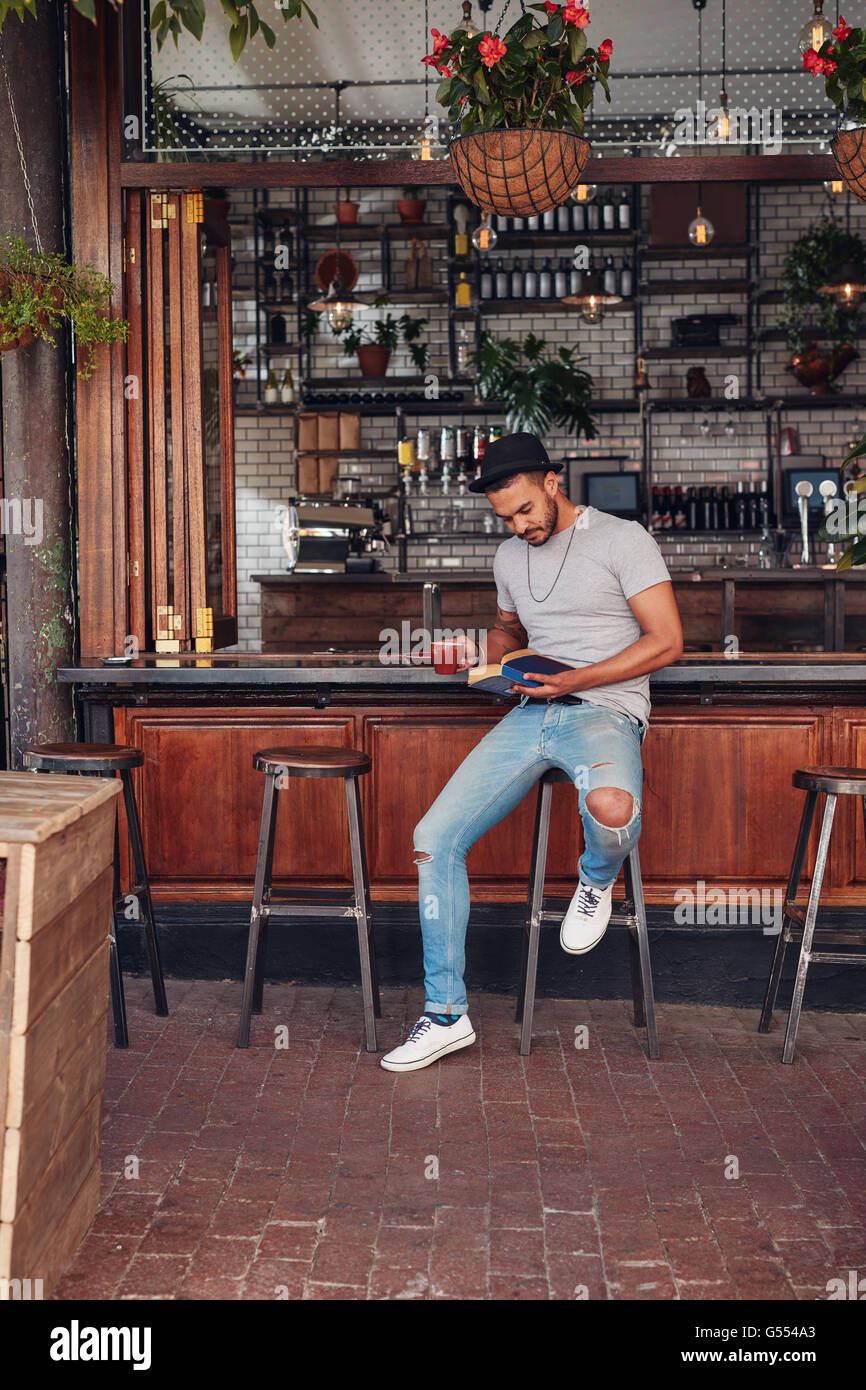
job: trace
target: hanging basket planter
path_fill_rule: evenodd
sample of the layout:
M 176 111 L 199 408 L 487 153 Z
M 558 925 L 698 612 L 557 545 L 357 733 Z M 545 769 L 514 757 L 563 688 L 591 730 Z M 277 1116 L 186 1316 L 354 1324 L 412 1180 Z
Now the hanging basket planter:
M 866 125 L 857 128 L 840 130 L 831 142 L 831 148 L 838 173 L 850 191 L 860 200 L 866 202 Z
M 450 158 L 457 179 L 468 198 L 484 212 L 515 216 L 540 214 L 564 203 L 579 182 L 590 155 L 590 143 L 573 131 L 544 128 L 517 128 L 482 131 L 456 137 L 450 148 Z

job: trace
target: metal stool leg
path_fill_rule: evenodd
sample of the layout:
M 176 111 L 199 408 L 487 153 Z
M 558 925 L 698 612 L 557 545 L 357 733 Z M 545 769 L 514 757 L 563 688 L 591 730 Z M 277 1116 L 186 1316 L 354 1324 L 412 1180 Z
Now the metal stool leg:
M 374 982 L 374 946 L 372 940 L 372 920 L 370 912 L 368 879 L 358 781 L 356 775 L 345 778 L 349 832 L 353 872 L 354 894 L 360 963 L 365 1036 L 365 1047 L 368 1052 L 375 1052 L 377 1048 L 376 1027 L 375 1020 L 378 1002 L 378 986 Z
M 149 888 L 149 882 L 144 858 L 143 845 L 131 773 L 127 768 L 120 772 L 135 879 L 134 892 L 139 904 L 139 919 L 143 922 L 149 958 L 156 1015 L 167 1016 L 168 1012 L 164 980 Z
M 243 992 L 237 1043 L 237 1048 L 246 1048 L 249 1043 L 250 1021 L 256 994 L 261 992 L 264 964 L 264 951 L 259 959 L 263 935 L 263 917 L 267 916 L 266 895 L 269 902 L 278 794 L 277 784 L 279 774 L 268 773 L 265 780 L 259 842 L 258 846 Z
M 837 795 L 827 792 L 814 873 L 810 889 L 794 989 L 782 1053 L 782 1062 L 790 1064 L 793 1059 L 814 931 L 833 822 Z
M 529 874 L 527 884 L 526 909 L 522 934 L 522 953 L 515 1013 L 515 1022 L 522 1022 L 528 964 L 530 926 L 533 913 L 533 899 L 536 879 L 542 794 L 543 787 L 540 782 L 537 794 Z
M 791 939 L 790 919 L 787 914 L 788 905 L 795 906 L 800 885 L 804 861 L 812 826 L 817 798 L 817 791 L 809 791 L 806 796 L 785 895 L 785 912 L 777 940 L 758 1027 L 759 1033 L 766 1033 L 770 1031 L 787 947 Z
M 527 938 L 526 967 L 521 991 L 522 1015 L 519 1053 L 525 1056 L 531 1053 L 532 1030 L 535 998 L 540 934 L 552 794 L 552 782 L 542 778 L 536 813 L 536 829 L 533 847 L 533 862 L 531 878 L 531 899 Z
M 646 1025 L 648 1054 L 654 1061 L 660 1056 L 658 1039 L 646 912 L 643 891 L 638 850 L 636 846 L 627 857 L 624 866 L 625 884 L 628 901 L 633 904 L 633 918 L 637 944 L 637 952 L 640 982 L 640 1007 L 633 973 L 633 991 L 635 999 L 635 1012 L 634 1017 L 636 1026 Z M 629 922 L 629 935 L 632 940 L 632 926 Z
M 113 881 L 113 894 L 109 930 L 109 973 L 110 991 L 114 1023 L 115 1047 L 126 1049 L 129 1045 L 125 998 L 116 937 L 116 906 L 120 892 L 120 862 L 118 813 L 115 809 Z

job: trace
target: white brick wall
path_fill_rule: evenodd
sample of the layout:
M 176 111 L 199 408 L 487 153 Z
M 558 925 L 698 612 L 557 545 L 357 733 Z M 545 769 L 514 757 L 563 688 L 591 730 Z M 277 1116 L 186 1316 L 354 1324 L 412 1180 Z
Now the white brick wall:
M 241 650 L 255 650 L 260 644 L 259 587 L 249 580 L 252 573 L 281 571 L 286 566 L 275 522 L 276 509 L 296 486 L 293 416 L 238 416 L 236 422 L 239 629 Z M 764 413 L 734 412 L 735 437 L 724 436 L 726 413 L 710 413 L 711 437 L 700 434 L 701 413 L 657 413 L 652 418 L 653 477 L 661 486 L 733 485 L 765 476 L 767 453 Z M 552 345 L 578 346 L 600 397 L 630 396 L 635 367 L 634 323 L 631 313 L 609 316 L 595 326 L 553 315 L 497 314 L 487 321 L 496 335 L 536 333 Z M 776 289 L 786 249 L 827 209 L 822 185 L 762 187 L 760 202 L 760 289 Z M 693 313 L 731 311 L 742 321 L 722 331 L 722 341 L 741 342 L 745 336 L 745 297 L 703 291 L 694 295 L 658 296 L 644 301 L 643 346 L 664 345 L 671 341 L 670 318 Z M 784 413 L 783 423 L 798 430 L 801 451 L 841 463 L 848 441 L 863 434 L 866 410 L 842 404 L 838 410 L 800 408 Z M 616 413 L 597 416 L 598 438 L 588 445 L 556 432 L 546 441 L 553 457 L 568 451 L 589 459 L 616 451 L 638 463 L 642 448 L 637 414 Z M 486 567 L 502 534 L 410 545 L 409 568 Z M 236 348 L 255 349 L 251 222 L 249 230 L 234 227 L 234 331 Z M 757 540 L 742 540 L 660 537 L 671 568 L 711 563 L 724 552 L 755 556 Z M 771 395 L 803 392 L 786 367 L 789 354 L 783 340 L 761 345 L 761 389 Z M 343 384 L 358 377 L 356 360 L 338 356 L 333 338 L 321 332 L 313 344 L 312 374 Z M 410 306 L 410 312 L 427 317 L 432 369 L 446 370 L 447 324 L 445 305 Z M 398 189 L 354 190 L 361 222 L 395 221 Z M 685 395 L 686 361 L 651 360 L 647 366 L 653 393 Z M 358 290 L 374 289 L 380 284 L 378 242 L 350 244 L 360 270 Z M 416 528 L 446 530 L 450 504 L 439 496 L 414 501 Z M 363 420 L 362 448 L 395 448 L 394 420 L 388 416 Z M 841 376 L 842 400 L 866 396 L 866 353 Z M 669 279 L 693 275 L 694 265 L 685 252 L 682 260 L 646 264 L 642 278 Z M 742 371 L 745 391 L 745 362 L 724 358 L 703 362 L 715 395 L 722 396 L 725 373 Z M 700 276 L 745 278 L 742 261 L 718 257 L 701 262 Z M 333 191 L 314 190 L 310 196 L 311 219 L 325 225 L 332 222 Z M 366 461 L 362 476 L 378 487 L 396 480 L 395 465 Z M 445 221 L 445 190 L 429 189 L 426 217 L 433 222 Z M 484 499 L 466 498 L 467 528 L 480 529 L 488 506 Z M 444 288 L 447 279 L 441 244 L 432 244 L 435 288 Z M 851 228 L 866 236 L 866 206 L 851 200 Z M 389 374 L 410 373 L 411 364 L 402 349 L 392 356 Z M 252 210 L 252 194 L 233 195 L 232 218 Z M 774 327 L 779 306 L 761 306 L 758 327 Z M 253 405 L 256 391 L 252 377 L 240 389 L 239 404 Z M 395 283 L 401 283 L 401 261 L 409 246 L 394 248 Z M 293 192 L 271 194 L 271 203 L 295 204 Z M 413 423 L 439 427 L 443 416 L 413 417 Z M 446 422 L 474 425 L 480 417 L 455 414 Z M 649 223 L 649 189 L 644 189 L 643 224 Z

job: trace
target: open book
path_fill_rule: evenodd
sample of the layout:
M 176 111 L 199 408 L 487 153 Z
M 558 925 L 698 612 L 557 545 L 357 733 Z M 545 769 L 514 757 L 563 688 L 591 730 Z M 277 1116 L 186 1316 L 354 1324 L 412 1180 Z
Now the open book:
M 527 670 L 547 675 L 577 669 L 558 660 L 540 655 L 531 649 L 521 649 L 506 654 L 501 664 L 494 663 L 470 669 L 468 675 L 468 687 L 492 693 L 509 694 L 511 685 L 516 682 L 536 688 L 540 683 L 536 681 L 526 681 L 524 674 Z

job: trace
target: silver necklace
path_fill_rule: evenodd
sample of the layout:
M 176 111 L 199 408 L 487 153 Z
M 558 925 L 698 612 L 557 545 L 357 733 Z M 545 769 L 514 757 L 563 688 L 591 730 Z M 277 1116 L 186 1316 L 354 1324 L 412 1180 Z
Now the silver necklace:
M 531 548 L 527 542 L 527 584 L 530 596 L 536 603 L 544 603 L 550 596 L 557 583 L 566 562 L 574 536 L 576 527 L 575 523 L 585 509 L 576 512 L 571 529 L 571 534 L 566 551 L 555 578 L 547 594 L 542 598 L 538 598 L 533 594 L 531 586 L 529 552 Z

